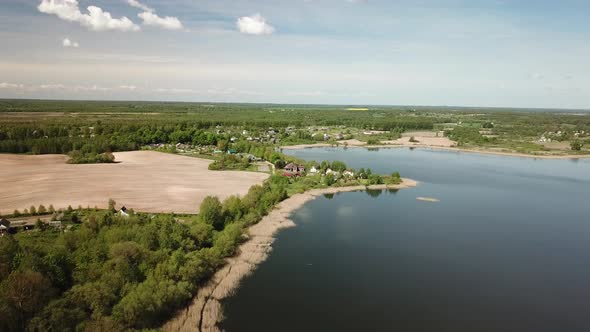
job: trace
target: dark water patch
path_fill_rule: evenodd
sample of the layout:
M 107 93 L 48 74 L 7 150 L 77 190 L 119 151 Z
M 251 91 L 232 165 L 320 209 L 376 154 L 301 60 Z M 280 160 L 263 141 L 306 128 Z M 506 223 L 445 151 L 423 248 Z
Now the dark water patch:
M 273 252 L 251 277 L 246 279 L 236 295 L 224 303 L 226 319 L 223 327 L 228 331 L 531 331 L 590 331 L 590 218 L 589 196 L 590 164 L 587 160 L 538 160 L 436 151 L 399 149 L 371 152 L 361 149 L 322 149 L 297 152 L 297 156 L 316 160 L 341 159 L 354 167 L 371 167 L 374 171 L 388 173 L 393 169 L 422 182 L 418 188 L 396 191 L 354 192 L 319 198 L 307 204 L 293 215 L 297 227 L 280 232 Z M 437 197 L 441 202 L 429 203 L 417 201 L 416 197 Z

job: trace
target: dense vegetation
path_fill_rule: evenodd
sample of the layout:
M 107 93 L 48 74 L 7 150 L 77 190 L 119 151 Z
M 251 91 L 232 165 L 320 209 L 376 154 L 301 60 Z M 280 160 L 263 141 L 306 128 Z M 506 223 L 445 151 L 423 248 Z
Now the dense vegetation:
M 11 318 L 0 320 L 0 331 L 18 331 L 26 329 L 42 331 L 109 330 L 114 331 L 157 327 L 176 310 L 186 304 L 198 289 L 223 262 L 223 258 L 232 255 L 240 241 L 244 228 L 256 222 L 278 202 L 287 197 L 288 179 L 280 176 L 270 178 L 263 186 L 253 186 L 243 198 L 232 196 L 221 202 L 216 197 L 208 197 L 202 202 L 199 216 L 175 217 L 171 215 L 132 214 L 128 217 L 121 216 L 114 211 L 72 210 L 67 213 L 76 215 L 75 221 L 82 221 L 65 233 L 49 230 L 19 233 L 15 236 L 0 237 L 0 316 Z
M 583 145 L 589 139 L 590 127 L 590 116 L 569 112 L 452 108 L 404 107 L 372 107 L 366 110 L 353 109 L 345 106 L 325 106 L 173 103 L 0 100 L 0 152 L 41 154 L 77 152 L 96 155 L 106 152 L 136 150 L 151 144 L 227 145 L 232 136 L 240 138 L 243 129 L 253 136 L 264 137 L 264 131 L 273 127 L 277 132 L 276 139 L 282 144 L 312 143 L 324 140 L 323 135 L 314 135 L 306 128 L 315 127 L 326 127 L 342 132 L 343 139 L 356 138 L 375 143 L 383 139 L 394 139 L 406 131 L 423 130 L 458 131 L 449 135 L 465 146 L 495 147 L 534 152 L 545 148 L 536 142 L 545 135 L 556 142 L 567 142 L 576 139 Z M 381 130 L 389 132 L 381 136 L 363 137 L 362 130 Z M 289 127 L 298 129 L 292 132 L 286 132 Z
M 104 163 L 115 163 L 115 158 L 113 154 L 109 152 L 101 153 L 84 153 L 80 151 L 73 151 L 69 153 L 70 160 L 69 158 L 67 163 L 74 164 L 81 164 Z

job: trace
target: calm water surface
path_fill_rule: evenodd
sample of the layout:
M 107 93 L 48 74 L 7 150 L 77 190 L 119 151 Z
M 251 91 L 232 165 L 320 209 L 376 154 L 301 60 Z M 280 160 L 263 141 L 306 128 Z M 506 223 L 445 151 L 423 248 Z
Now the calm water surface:
M 394 170 L 421 182 L 418 188 L 398 191 L 344 193 L 311 201 L 293 215 L 297 227 L 281 232 L 270 257 L 242 285 L 235 296 L 224 302 L 226 318 L 223 326 L 226 331 L 549 331 L 590 331 L 590 160 L 540 160 L 427 150 L 387 149 L 378 150 L 321 148 L 286 152 L 310 160 L 342 160 L 354 168 L 371 167 L 375 172 L 388 173 Z M 441 199 L 439 203 L 417 202 L 418 195 Z

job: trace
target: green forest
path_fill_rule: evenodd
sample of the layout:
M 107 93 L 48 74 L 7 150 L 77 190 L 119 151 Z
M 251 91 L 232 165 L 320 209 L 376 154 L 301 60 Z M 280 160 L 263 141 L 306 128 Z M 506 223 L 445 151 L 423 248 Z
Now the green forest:
M 314 139 L 306 129 L 312 127 L 328 127 L 346 132 L 354 128 L 361 130 L 380 130 L 392 132 L 388 138 L 395 138 L 405 131 L 444 131 L 463 146 L 495 147 L 534 152 L 545 149 L 541 144 L 532 143 L 549 134 L 554 141 L 576 141 L 583 146 L 590 138 L 590 116 L 571 111 L 430 107 L 373 107 L 363 110 L 342 106 L 252 104 L 213 104 L 191 103 L 58 101 L 27 100 L 0 100 L 0 153 L 65 154 L 75 151 L 81 162 L 100 158 L 96 156 L 106 152 L 137 150 L 149 144 L 166 144 L 217 145 L 226 146 L 232 136 L 240 137 L 243 130 L 253 134 L 263 135 L 264 131 L 273 128 L 277 131 L 277 141 L 281 144 L 317 143 L 319 136 Z M 286 132 L 286 128 L 297 128 L 291 132 Z M 378 140 L 373 139 L 370 143 L 378 144 Z M 490 135 L 482 135 L 486 130 Z
M 262 185 L 253 186 L 243 198 L 232 196 L 221 202 L 215 197 L 208 197 L 201 203 L 199 216 L 150 215 L 139 213 L 122 216 L 113 209 L 105 211 L 88 209 L 70 210 L 65 218 L 75 221 L 69 231 L 63 232 L 48 229 L 0 237 L 0 316 L 10 318 L 0 320 L 0 331 L 105 331 L 137 330 L 157 328 L 178 309 L 186 305 L 198 289 L 223 263 L 224 258 L 233 255 L 246 227 L 257 222 L 277 203 L 287 197 L 288 178 L 275 175 Z

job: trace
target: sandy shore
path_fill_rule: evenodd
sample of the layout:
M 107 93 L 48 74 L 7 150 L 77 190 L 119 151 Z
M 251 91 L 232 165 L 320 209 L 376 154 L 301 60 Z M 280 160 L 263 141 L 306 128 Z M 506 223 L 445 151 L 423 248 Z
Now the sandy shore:
M 223 318 L 221 301 L 233 294 L 238 287 L 241 280 L 253 272 L 257 265 L 266 260 L 271 250 L 275 235 L 279 230 L 296 226 L 290 218 L 293 212 L 301 207 L 306 203 L 322 195 L 343 192 L 359 191 L 369 189 L 401 189 L 415 187 L 417 182 L 409 179 L 404 179 L 401 185 L 390 185 L 339 187 L 311 190 L 301 194 L 297 194 L 278 204 L 273 211 L 266 216 L 257 224 L 248 229 L 249 240 L 239 247 L 237 256 L 227 259 L 227 264 L 212 277 L 211 281 L 199 290 L 189 307 L 184 309 L 162 327 L 162 331 L 221 331 L 218 325 Z
M 100 164 L 74 165 L 66 163 L 67 156 L 61 155 L 26 155 L 0 154 L 0 214 L 10 214 L 16 209 L 22 211 L 32 205 L 37 206 L 43 204 L 46 208 L 51 204 L 56 208 L 97 206 L 105 209 L 109 198 L 113 198 L 120 206 L 124 205 L 137 211 L 156 212 L 197 213 L 202 200 L 210 194 L 223 199 L 231 195 L 245 195 L 251 186 L 262 183 L 270 174 L 264 173 L 229 171 L 210 171 L 207 166 L 213 161 L 209 160 L 151 151 L 115 152 L 116 164 Z
M 488 149 L 468 149 L 449 146 L 437 145 L 430 145 L 422 143 L 403 143 L 382 144 L 378 145 L 356 144 L 348 144 L 348 147 L 379 148 L 402 148 L 406 147 L 417 148 L 431 149 L 456 152 L 460 152 L 482 154 L 515 157 L 520 157 L 538 159 L 575 159 L 590 158 L 590 154 L 579 155 L 573 154 L 564 154 L 560 155 L 552 154 L 529 154 L 494 150 Z M 335 147 L 332 144 L 320 143 L 318 144 L 305 144 L 289 146 L 282 146 L 281 149 L 286 150 L 293 150 L 309 148 L 324 147 Z M 339 147 L 344 147 L 344 145 L 340 143 Z

